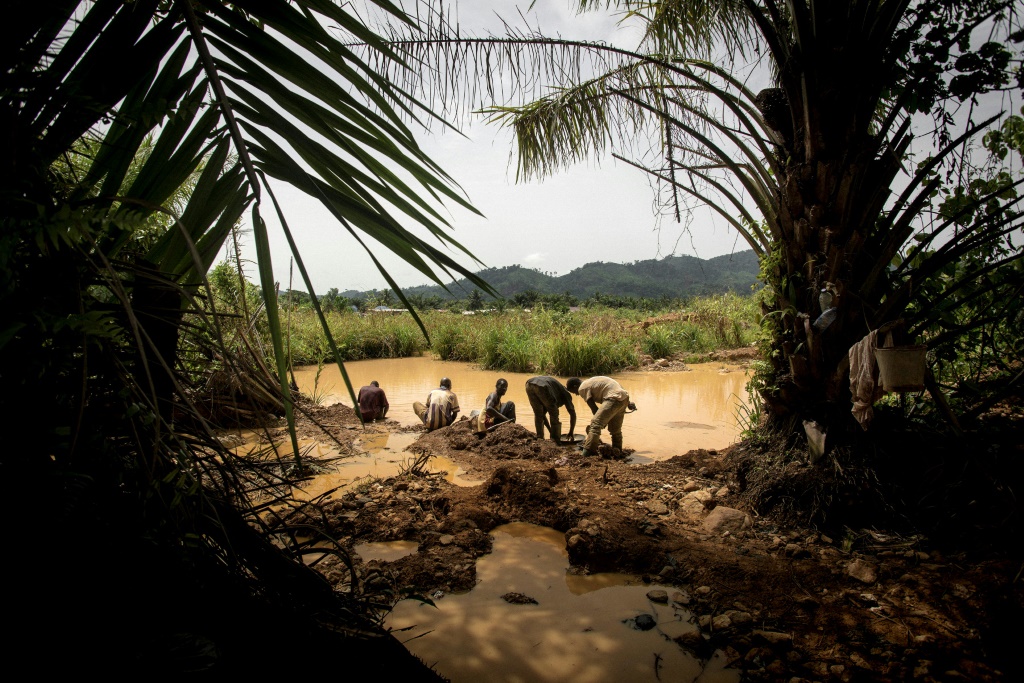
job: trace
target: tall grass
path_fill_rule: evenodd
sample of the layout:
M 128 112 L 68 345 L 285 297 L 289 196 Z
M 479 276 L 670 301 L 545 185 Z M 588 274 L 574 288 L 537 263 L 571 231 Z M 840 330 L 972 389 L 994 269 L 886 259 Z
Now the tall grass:
M 649 328 L 646 335 L 641 341 L 641 350 L 646 354 L 656 358 L 664 358 L 672 355 L 677 351 L 680 346 L 673 331 L 660 325 Z
M 636 365 L 638 361 L 638 355 L 633 345 L 610 335 L 585 336 L 581 334 L 555 338 L 549 341 L 547 370 L 550 374 L 566 376 L 575 376 L 612 373 L 617 370 Z
M 529 313 L 517 310 L 471 315 L 437 311 L 423 312 L 422 318 L 430 336 L 429 344 L 412 318 L 408 314 L 335 312 L 327 313 L 329 325 L 343 361 L 377 358 L 396 358 L 431 353 L 444 360 L 478 363 L 487 369 L 514 372 L 540 372 L 562 376 L 606 374 L 638 365 L 640 354 L 688 359 L 714 350 L 752 345 L 758 332 L 758 312 L 753 298 L 728 295 L 695 299 L 685 309 L 655 313 L 597 307 L 571 312 L 552 311 L 539 307 Z M 334 362 L 324 336 L 312 311 L 299 309 L 291 312 L 290 353 L 295 364 Z

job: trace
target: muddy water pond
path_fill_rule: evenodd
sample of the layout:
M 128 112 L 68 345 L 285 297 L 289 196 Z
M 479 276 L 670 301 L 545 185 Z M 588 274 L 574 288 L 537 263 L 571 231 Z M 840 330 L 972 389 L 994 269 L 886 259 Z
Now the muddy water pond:
M 635 450 L 632 460 L 638 463 L 660 461 L 696 448 L 720 449 L 736 441 L 740 431 L 737 418 L 738 406 L 746 404 L 746 370 L 739 366 L 716 363 L 690 365 L 686 371 L 631 371 L 611 375 L 629 392 L 638 409 L 626 416 L 623 428 L 624 446 Z M 452 379 L 452 390 L 458 397 L 462 415 L 483 407 L 486 396 L 492 391 L 498 378 L 505 378 L 510 385 L 504 399 L 516 402 L 518 422 L 532 431 L 533 417 L 525 392 L 525 381 L 534 375 L 482 370 L 474 364 L 436 360 L 429 357 L 351 361 L 345 367 L 355 389 L 376 379 L 386 393 L 391 407 L 387 416 L 406 426 L 419 424 L 411 405 L 416 401 L 424 401 L 443 376 Z M 320 397 L 325 405 L 340 402 L 351 406 L 352 402 L 337 366 L 332 364 L 319 370 L 315 365 L 296 368 L 295 375 L 300 391 L 308 395 Z M 583 434 L 591 417 L 590 410 L 582 399 L 574 397 L 577 419 L 576 434 Z M 568 417 L 562 412 L 563 432 L 568 430 Z
M 723 668 L 724 660 L 717 654 L 706 662 L 698 661 L 672 639 L 697 631 L 687 611 L 670 600 L 656 603 L 648 596 L 660 589 L 671 596 L 675 588 L 644 584 L 636 577 L 620 574 L 573 575 L 569 572 L 564 535 L 554 530 L 523 523 L 504 524 L 492 531 L 493 551 L 477 561 L 477 585 L 469 592 L 438 597 L 434 606 L 409 598 L 398 603 L 385 622 L 407 648 L 454 683 L 468 683 L 477 681 L 587 683 L 658 681 L 734 683 L 740 679 L 737 670 Z

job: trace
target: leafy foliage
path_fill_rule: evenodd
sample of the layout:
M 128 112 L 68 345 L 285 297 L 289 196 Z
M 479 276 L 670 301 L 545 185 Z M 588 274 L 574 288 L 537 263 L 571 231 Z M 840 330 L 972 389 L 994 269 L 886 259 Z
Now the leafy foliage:
M 380 629 L 380 613 L 361 598 L 357 577 L 337 592 L 299 559 L 305 546 L 258 503 L 264 493 L 284 503 L 290 477 L 304 472 L 293 433 L 294 460 L 240 461 L 215 438 L 213 429 L 226 421 L 215 396 L 258 415 L 294 415 L 276 285 L 267 245 L 266 206 L 277 208 L 271 182 L 288 183 L 321 201 L 348 235 L 376 240 L 433 279 L 475 275 L 452 259 L 450 249 L 470 257 L 450 236 L 439 202 L 467 203 L 446 175 L 422 154 L 399 112 L 431 117 L 427 110 L 383 79 L 344 46 L 352 36 L 386 53 L 390 50 L 345 7 L 315 0 L 282 3 L 158 0 L 63 0 L 45 3 L 18 2 L 5 21 L 0 62 L 0 116 L 6 143 L 0 174 L 0 299 L 6 314 L 0 330 L 3 424 L 15 442 L 0 463 L 6 481 L 29 481 L 46 506 L 17 493 L 15 508 L 41 510 L 31 532 L 68 537 L 82 588 L 59 573 L 57 563 L 22 563 L 16 580 L 46 601 L 32 612 L 62 615 L 58 625 L 27 619 L 17 644 L 25 653 L 52 642 L 77 671 L 185 673 L 189 667 L 251 673 L 274 671 L 238 635 L 237 617 L 249 624 L 291 623 L 281 648 L 337 646 L 345 632 L 404 673 L 425 670 Z M 204 277 L 246 210 L 250 211 L 259 260 L 259 292 L 221 268 L 213 272 L 219 303 Z M 214 639 L 177 650 L 174 634 L 199 626 Z M 285 217 L 277 212 L 302 278 L 310 285 Z M 118 631 L 101 636 L 92 626 L 96 613 L 107 613 Z M 380 2 L 396 19 L 413 23 L 390 3 Z M 222 318 L 223 305 L 242 308 L 236 318 Z M 328 330 L 325 345 L 338 357 Z

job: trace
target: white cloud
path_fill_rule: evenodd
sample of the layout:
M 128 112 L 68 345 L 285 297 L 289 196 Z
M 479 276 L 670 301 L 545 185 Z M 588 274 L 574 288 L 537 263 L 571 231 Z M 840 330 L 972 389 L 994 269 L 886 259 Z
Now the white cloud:
M 545 253 L 534 253 L 526 255 L 523 259 L 523 264 L 536 264 L 541 263 L 546 260 L 547 254 Z

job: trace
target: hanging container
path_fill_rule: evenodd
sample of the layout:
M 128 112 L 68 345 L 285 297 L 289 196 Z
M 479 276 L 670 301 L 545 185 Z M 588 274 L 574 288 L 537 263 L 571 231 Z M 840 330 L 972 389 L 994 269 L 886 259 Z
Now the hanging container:
M 920 391 L 924 389 L 924 377 L 926 366 L 926 358 L 927 346 L 923 345 L 911 345 L 913 346 L 879 347 L 875 349 L 875 356 L 879 371 L 879 378 L 883 389 L 888 392 L 907 392 Z

